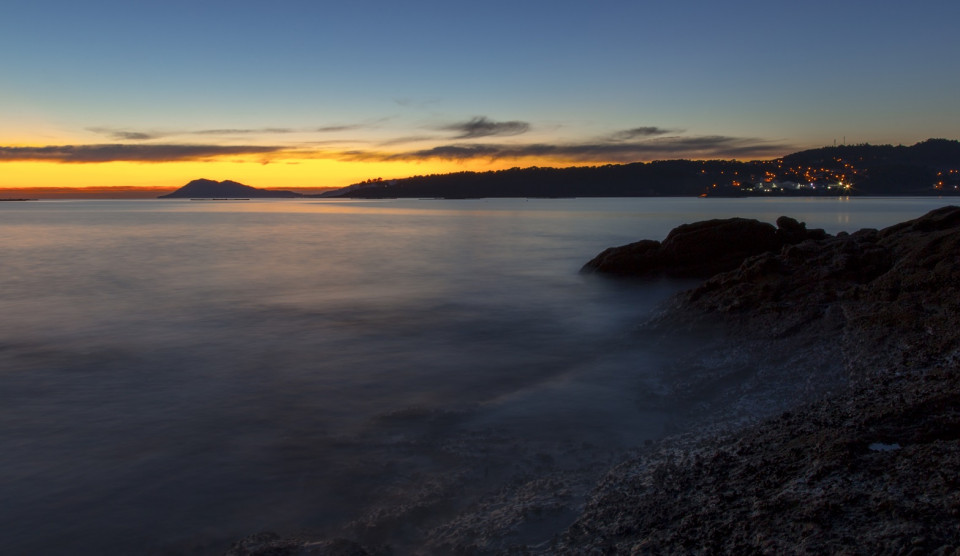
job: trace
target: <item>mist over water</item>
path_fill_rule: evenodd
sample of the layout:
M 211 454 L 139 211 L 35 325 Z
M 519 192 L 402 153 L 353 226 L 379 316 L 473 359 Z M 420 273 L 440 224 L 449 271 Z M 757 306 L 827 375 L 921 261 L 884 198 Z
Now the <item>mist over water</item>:
M 783 213 L 831 232 L 889 225 L 950 203 L 934 199 L 613 199 L 515 200 L 449 201 L 73 201 L 3 204 L 0 208 L 0 493 L 5 551 L 68 554 L 188 552 L 220 553 L 235 539 L 262 530 L 315 534 L 333 532 L 385 500 L 395 501 L 429 478 L 482 471 L 490 484 L 508 479 L 518 463 L 544 461 L 559 469 L 612 461 L 624 450 L 671 431 L 671 409 L 644 407 L 644 393 L 656 387 L 657 357 L 629 331 L 682 283 L 634 284 L 578 274 L 579 268 L 602 249 L 644 238 L 661 239 L 679 223 L 741 215 L 770 222 Z

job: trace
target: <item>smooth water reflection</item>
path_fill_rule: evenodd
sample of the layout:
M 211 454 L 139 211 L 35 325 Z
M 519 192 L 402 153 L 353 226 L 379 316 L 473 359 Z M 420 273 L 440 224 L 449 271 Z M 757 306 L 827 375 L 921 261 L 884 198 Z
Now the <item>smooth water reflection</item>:
M 784 213 L 831 232 L 889 225 L 948 203 L 933 199 L 778 200 L 756 199 L 567 199 L 562 200 L 189 202 L 183 201 L 63 201 L 0 204 L 0 446 L 0 491 L 6 548 L 15 553 L 76 554 L 181 552 L 221 553 L 231 540 L 259 530 L 325 532 L 355 517 L 403 478 L 458 472 L 480 464 L 509 469 L 527 456 L 546 455 L 560 468 L 570 447 L 586 446 L 599 460 L 669 430 L 670 413 L 642 406 L 644 389 L 655 388 L 656 359 L 626 332 L 679 284 L 631 285 L 578 274 L 579 267 L 603 248 L 644 238 L 661 238 L 677 224 L 709 218 L 745 215 L 769 221 Z

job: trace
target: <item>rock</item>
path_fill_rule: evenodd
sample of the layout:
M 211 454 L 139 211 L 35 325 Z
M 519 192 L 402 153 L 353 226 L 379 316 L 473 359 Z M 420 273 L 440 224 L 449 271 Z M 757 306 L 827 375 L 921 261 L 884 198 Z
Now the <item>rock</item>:
M 653 275 L 660 272 L 660 251 L 661 245 L 659 241 L 651 240 L 642 240 L 637 242 L 617 247 L 613 247 L 606 249 L 582 267 L 582 272 L 598 272 L 619 275 L 643 275 L 642 269 L 648 269 L 649 274 Z
M 645 278 L 705 278 L 735 269 L 748 257 L 778 250 L 783 246 L 810 240 L 822 240 L 829 236 L 822 230 L 807 230 L 805 224 L 783 215 L 777 221 L 777 227 L 751 219 L 737 218 L 711 220 L 682 225 L 672 230 L 663 241 L 645 240 L 622 246 L 609 248 L 584 265 L 582 271 Z
M 821 229 L 806 230 L 806 224 L 786 216 L 781 216 L 776 221 L 778 238 L 779 236 L 783 244 L 792 244 L 799 243 L 808 239 L 817 240 L 825 239 L 827 235 L 825 231 Z
M 779 248 L 782 244 L 773 225 L 750 219 L 733 218 L 712 220 L 682 225 L 671 231 L 662 243 L 650 240 L 641 241 L 627 245 L 607 249 L 584 266 L 582 271 L 650 278 L 658 277 L 687 278 L 702 278 L 736 268 L 747 257 Z

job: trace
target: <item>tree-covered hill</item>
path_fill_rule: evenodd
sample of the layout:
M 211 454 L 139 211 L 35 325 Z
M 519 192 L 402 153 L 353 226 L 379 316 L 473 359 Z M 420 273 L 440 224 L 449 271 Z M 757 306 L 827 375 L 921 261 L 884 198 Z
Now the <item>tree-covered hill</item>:
M 577 197 L 803 195 L 931 195 L 960 194 L 960 140 L 930 139 L 911 146 L 872 145 L 844 145 L 801 151 L 776 160 L 756 161 L 711 160 L 707 161 L 673 160 L 585 167 L 554 168 L 534 167 L 492 171 L 426 175 L 393 180 L 372 180 L 323 194 L 324 197 L 382 198 Z

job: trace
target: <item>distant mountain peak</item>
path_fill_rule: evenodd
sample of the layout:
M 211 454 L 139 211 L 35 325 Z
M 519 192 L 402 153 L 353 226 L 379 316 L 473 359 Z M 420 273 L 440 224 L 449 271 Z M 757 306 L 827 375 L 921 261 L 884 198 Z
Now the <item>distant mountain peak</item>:
M 200 178 L 191 181 L 177 190 L 169 194 L 160 196 L 157 198 L 295 198 L 302 196 L 296 192 L 261 189 L 230 180 L 217 181 L 204 178 Z

